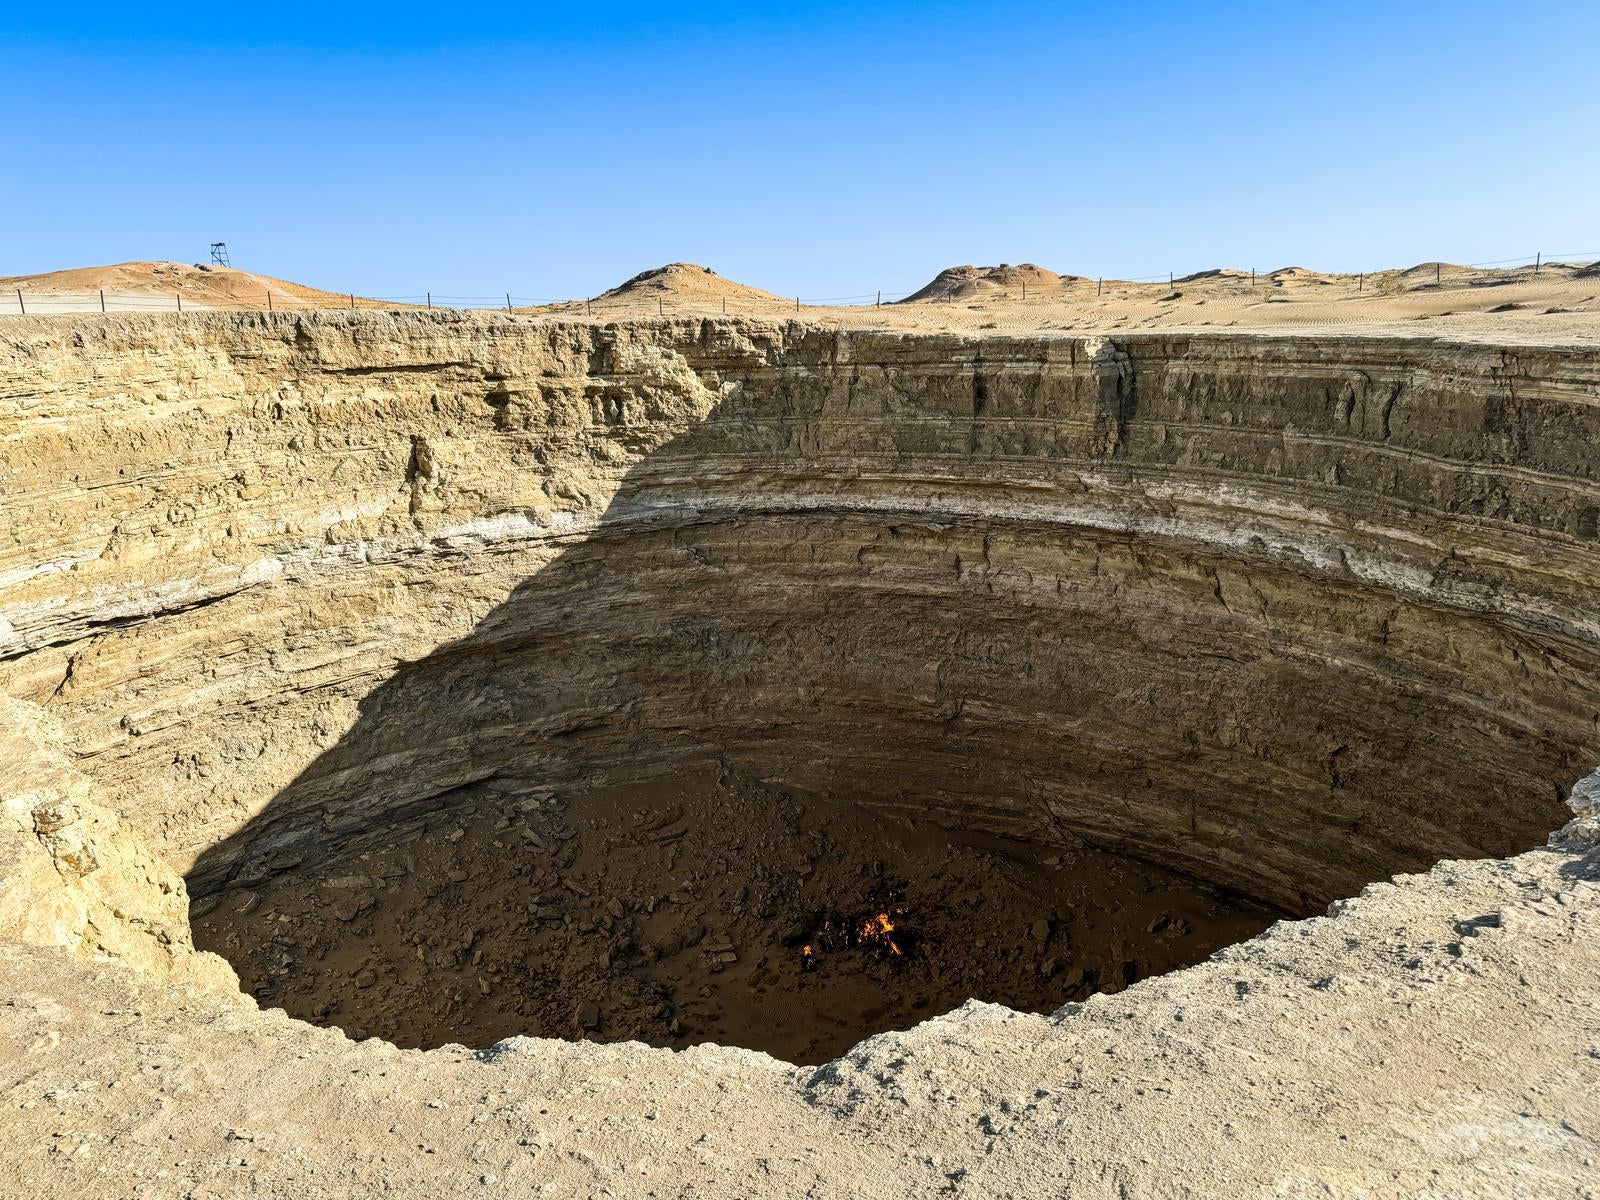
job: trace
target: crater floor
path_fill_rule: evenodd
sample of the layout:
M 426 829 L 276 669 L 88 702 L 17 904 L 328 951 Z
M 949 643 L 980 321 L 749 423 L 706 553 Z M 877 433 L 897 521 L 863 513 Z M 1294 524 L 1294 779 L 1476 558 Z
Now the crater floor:
M 727 772 L 560 796 L 485 785 L 439 814 L 365 840 L 367 845 L 304 872 L 290 867 L 260 885 L 215 893 L 193 906 L 195 945 L 228 958 L 258 1003 L 357 1037 L 375 1036 L 407 1047 L 456 1043 L 480 1049 L 517 1034 L 684 1047 L 707 1041 L 755 1049 L 801 1064 L 827 1061 L 873 1033 L 905 1028 L 976 998 L 1042 1014 L 1204 958 L 1216 949 L 1258 933 L 1278 915 L 1145 862 L 1079 845 L 1065 849 L 883 817 L 859 806 L 797 797 Z

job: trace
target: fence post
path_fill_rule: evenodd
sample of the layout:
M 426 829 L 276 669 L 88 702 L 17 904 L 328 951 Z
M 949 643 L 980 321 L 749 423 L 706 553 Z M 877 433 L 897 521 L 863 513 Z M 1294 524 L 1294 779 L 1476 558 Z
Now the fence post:
M 727 299 L 725 295 L 721 301 L 721 306 L 722 314 L 726 316 L 727 310 Z
M 431 299 L 431 291 L 426 293 L 426 299 L 427 307 L 430 312 L 432 308 Z
M 592 318 L 592 299 L 586 299 L 586 314 Z
M 1256 281 L 1256 272 L 1254 268 L 1251 268 L 1250 273 L 1250 286 L 1254 288 Z
M 875 307 L 881 307 L 881 289 L 877 291 L 877 295 L 875 303 Z
M 177 306 L 177 310 L 180 316 L 182 314 L 181 293 L 176 294 Z
M 1358 273 L 1358 291 L 1364 290 L 1364 272 Z
M 1440 285 L 1442 282 L 1442 264 L 1436 261 L 1436 285 Z
M 796 296 L 796 312 L 799 313 L 801 305 L 800 298 Z
M 100 307 L 103 314 L 106 312 L 106 303 L 103 288 L 99 290 Z
M 664 316 L 664 299 L 658 296 L 658 316 Z
M 26 315 L 26 308 L 20 288 L 19 287 L 16 291 L 20 310 L 22 315 Z
M 353 294 L 349 294 L 350 304 L 352 311 L 354 311 L 356 307 L 355 299 Z
M 267 299 L 267 306 L 269 313 L 274 312 L 270 289 L 268 289 L 266 293 Z
M 1175 273 L 1169 270 L 1169 289 L 1174 286 L 1174 275 Z
M 508 292 L 506 295 L 506 303 L 508 315 L 512 313 L 511 299 Z
M 1103 277 L 1099 277 L 1097 280 L 1097 297 L 1101 295 L 1103 287 Z
M 1542 258 L 1542 252 L 1536 253 L 1535 272 L 1536 275 L 1540 273 L 1541 262 Z

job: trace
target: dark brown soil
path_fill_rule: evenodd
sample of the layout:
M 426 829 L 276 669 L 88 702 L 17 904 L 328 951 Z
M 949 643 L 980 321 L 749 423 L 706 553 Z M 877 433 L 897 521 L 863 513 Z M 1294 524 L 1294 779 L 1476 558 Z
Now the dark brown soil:
M 976 998 L 1039 1012 L 1193 962 L 1262 930 L 1276 915 L 1140 861 L 1078 847 L 1064 850 L 904 821 L 845 803 L 811 799 L 725 773 L 561 796 L 502 782 L 473 788 L 450 812 L 433 814 L 337 861 L 285 871 L 266 883 L 195 902 L 196 943 L 228 957 L 258 1001 L 309 1021 L 410 1046 L 487 1046 L 514 1034 L 686 1046 L 707 1040 L 757 1049 L 797 1062 L 824 1062 L 871 1033 L 903 1028 Z

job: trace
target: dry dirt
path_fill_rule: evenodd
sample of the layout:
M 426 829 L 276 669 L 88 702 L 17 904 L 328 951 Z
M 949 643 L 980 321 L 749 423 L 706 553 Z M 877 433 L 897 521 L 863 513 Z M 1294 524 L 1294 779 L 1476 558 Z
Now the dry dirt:
M 1291 267 L 1257 273 L 1224 268 L 1169 281 L 1135 282 L 1061 274 L 1033 264 L 951 267 L 902 300 L 873 304 L 872 291 L 848 305 L 801 304 L 728 281 L 690 264 L 676 264 L 638 278 L 656 277 L 649 288 L 625 284 L 596 299 L 522 310 L 570 319 L 617 320 L 650 316 L 741 315 L 796 319 L 855 329 L 1024 333 L 1055 330 L 1087 332 L 1150 330 L 1289 330 L 1328 334 L 1406 330 L 1414 334 L 1552 340 L 1591 335 L 1600 327 L 1600 267 L 1583 263 L 1545 263 L 1541 267 L 1475 268 L 1446 263 L 1424 263 L 1410 268 L 1382 270 L 1361 275 L 1326 273 Z
M 679 262 L 645 271 L 595 297 L 592 302 L 604 311 L 621 306 L 648 310 L 654 306 L 659 315 L 665 305 L 696 305 L 718 310 L 727 302 L 734 306 L 759 307 L 768 310 L 793 304 L 777 295 L 727 279 L 707 267 Z
M 1014 295 L 1019 301 L 1026 300 L 1030 291 L 1036 298 L 1052 292 L 1059 294 L 1073 284 L 1087 282 L 1081 277 L 1063 276 L 1034 264 L 1004 264 L 994 267 L 961 266 L 944 269 L 927 285 L 895 303 L 908 304 L 926 300 L 952 301 L 991 298 L 1007 299 Z
M 707 1041 L 757 1049 L 797 1063 L 825 1062 L 874 1032 L 904 1028 L 977 999 L 1041 1013 L 1201 959 L 1266 927 L 1274 914 L 1138 860 L 1078 847 L 1046 853 L 1029 843 L 878 816 L 863 809 L 787 794 L 728 772 L 562 798 L 547 791 L 516 801 L 514 785 L 487 787 L 452 803 L 452 813 L 386 832 L 375 847 L 208 897 L 194 907 L 195 943 L 228 958 L 257 1002 L 358 1037 L 376 1036 L 407 1047 L 457 1043 L 481 1049 L 515 1034 L 684 1047 Z
M 0 313 L 17 313 L 17 292 L 31 314 L 98 311 L 102 291 L 109 311 L 145 310 L 156 311 L 176 310 L 180 299 L 184 309 L 295 310 L 322 308 L 403 308 L 408 306 L 324 291 L 264 275 L 218 265 L 155 261 L 70 269 L 32 275 L 0 278 Z
M 1257 272 L 1224 267 L 1157 282 L 1086 278 L 1032 264 L 949 267 L 901 299 L 874 304 L 872 287 L 845 304 L 802 302 L 729 279 L 707 267 L 679 262 L 645 271 L 594 297 L 516 310 L 522 313 L 601 323 L 650 317 L 742 315 L 860 329 L 1016 334 L 1055 331 L 1114 333 L 1141 330 L 1296 331 L 1329 335 L 1380 332 L 1551 342 L 1596 336 L 1600 328 L 1600 264 L 1549 262 L 1538 267 L 1476 268 L 1441 262 L 1355 274 L 1326 273 L 1293 266 Z M 181 293 L 185 308 L 250 310 L 283 309 L 408 309 L 411 305 L 320 290 L 234 269 L 169 262 L 138 262 L 0 279 L 0 316 L 16 313 L 15 290 L 22 289 L 34 313 L 97 311 L 97 289 L 105 289 L 109 308 L 166 310 Z

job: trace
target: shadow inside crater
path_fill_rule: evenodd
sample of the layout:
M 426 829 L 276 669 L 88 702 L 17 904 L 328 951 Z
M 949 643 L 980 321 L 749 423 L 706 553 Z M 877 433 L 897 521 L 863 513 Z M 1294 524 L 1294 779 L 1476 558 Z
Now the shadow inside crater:
M 1196 959 L 1282 915 L 1305 915 L 1369 882 L 1446 858 L 1503 855 L 1537 844 L 1564 820 L 1562 782 L 1578 778 L 1593 735 L 1566 692 L 1571 664 L 1521 631 L 1236 551 L 1034 520 L 806 498 L 806 475 L 772 465 L 807 439 L 751 420 L 750 400 L 722 401 L 699 423 L 637 459 L 592 529 L 563 538 L 558 552 L 463 637 L 404 664 L 361 701 L 356 723 L 239 832 L 207 850 L 189 874 L 201 944 L 231 957 L 257 993 L 301 1016 L 426 1044 L 523 1032 L 641 1037 L 672 1045 L 720 1034 L 814 1060 L 889 1022 L 931 1015 L 993 979 L 995 999 L 1043 1010 Z M 677 494 L 730 455 L 762 461 L 769 470 L 716 504 Z M 733 993 L 767 995 L 808 993 L 809 1008 L 755 1004 L 734 1034 Z M 791 1026 L 841 1004 L 856 1024 L 795 1035 Z M 863 926 L 885 913 L 904 941 L 871 945 Z M 948 951 L 924 979 L 895 957 L 933 964 L 934 942 Z M 846 963 L 833 986 L 804 959 Z M 1526 665 L 1514 684 L 1500 666 L 1514 656 Z M 821 950 L 825 923 L 839 924 L 835 949 Z

